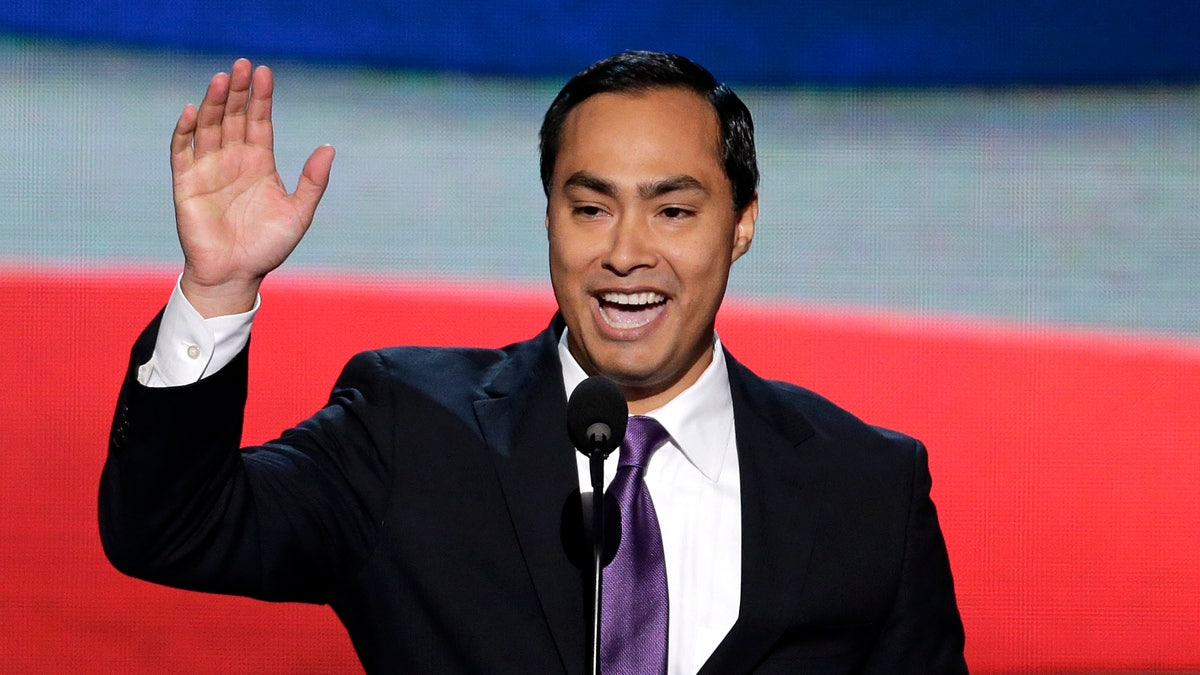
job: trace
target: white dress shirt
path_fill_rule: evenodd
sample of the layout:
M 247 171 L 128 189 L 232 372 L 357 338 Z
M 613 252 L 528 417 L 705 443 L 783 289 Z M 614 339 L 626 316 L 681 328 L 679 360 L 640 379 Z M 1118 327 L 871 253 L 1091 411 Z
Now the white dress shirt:
M 669 602 L 668 633 L 668 673 L 675 675 L 695 674 L 733 626 L 739 614 L 741 571 L 741 513 L 739 469 L 728 371 L 719 339 L 714 336 L 713 360 L 695 383 L 663 406 L 646 414 L 660 422 L 672 438 L 652 454 L 645 475 L 663 538 Z M 567 330 L 558 345 L 567 396 L 588 376 L 567 349 Z M 582 453 L 576 453 L 581 492 L 591 493 L 589 461 Z M 616 472 L 616 456 L 611 456 L 604 467 L 606 488 Z
M 658 517 L 663 540 L 669 599 L 668 672 L 674 675 L 696 674 L 738 618 L 741 582 L 741 513 L 739 469 L 728 372 L 719 339 L 714 336 L 713 359 L 697 382 L 663 406 L 647 414 L 662 424 L 672 438 L 652 454 L 645 477 Z M 186 299 L 177 283 L 163 315 L 153 355 L 138 371 L 138 382 L 151 387 L 179 386 L 196 382 L 226 366 L 247 343 L 260 300 L 246 313 L 204 319 Z M 567 350 L 565 330 L 558 346 L 566 395 L 588 376 Z M 587 457 L 575 453 L 581 492 L 591 492 Z M 605 467 L 605 486 L 610 483 L 616 467 L 615 459 Z
M 140 383 L 150 387 L 180 386 L 194 383 L 218 371 L 230 362 L 244 347 L 249 339 L 252 321 L 261 303 L 261 298 L 257 297 L 253 308 L 248 312 L 205 319 L 185 298 L 178 281 L 169 299 L 161 321 L 154 350 L 151 359 L 139 367 L 137 378 Z

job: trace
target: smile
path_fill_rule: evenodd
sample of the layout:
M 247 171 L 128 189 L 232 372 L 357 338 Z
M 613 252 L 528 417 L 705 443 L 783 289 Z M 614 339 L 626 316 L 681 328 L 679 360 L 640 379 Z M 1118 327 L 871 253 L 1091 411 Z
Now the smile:
M 667 297 L 655 292 L 639 292 L 635 293 L 605 292 L 598 298 L 601 317 L 607 325 L 615 329 L 628 330 L 645 326 L 662 314 L 667 302 Z

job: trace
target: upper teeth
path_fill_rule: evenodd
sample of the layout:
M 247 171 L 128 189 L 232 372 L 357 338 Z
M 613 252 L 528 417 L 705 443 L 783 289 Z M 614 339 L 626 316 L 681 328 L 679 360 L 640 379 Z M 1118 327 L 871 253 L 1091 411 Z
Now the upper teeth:
M 653 292 L 627 293 L 607 292 L 602 295 L 604 301 L 615 304 L 630 305 L 647 305 L 662 302 L 666 299 L 661 294 Z

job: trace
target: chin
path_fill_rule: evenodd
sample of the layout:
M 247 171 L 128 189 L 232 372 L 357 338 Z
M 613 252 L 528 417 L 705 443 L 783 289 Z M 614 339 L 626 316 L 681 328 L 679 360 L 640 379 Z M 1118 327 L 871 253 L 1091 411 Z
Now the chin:
M 639 389 L 651 387 L 665 379 L 662 375 L 663 368 L 661 364 L 656 366 L 654 360 L 627 355 L 623 355 L 619 358 L 598 360 L 595 364 L 599 373 L 608 377 L 624 387 Z

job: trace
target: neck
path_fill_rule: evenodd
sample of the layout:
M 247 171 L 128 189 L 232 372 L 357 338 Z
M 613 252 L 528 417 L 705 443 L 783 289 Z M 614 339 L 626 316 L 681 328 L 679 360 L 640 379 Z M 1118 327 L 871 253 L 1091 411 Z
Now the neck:
M 692 363 L 682 376 L 669 383 L 664 383 L 658 386 L 645 387 L 633 386 L 621 386 L 631 414 L 644 414 L 662 407 L 695 383 L 712 362 L 713 349 L 710 344 Z

